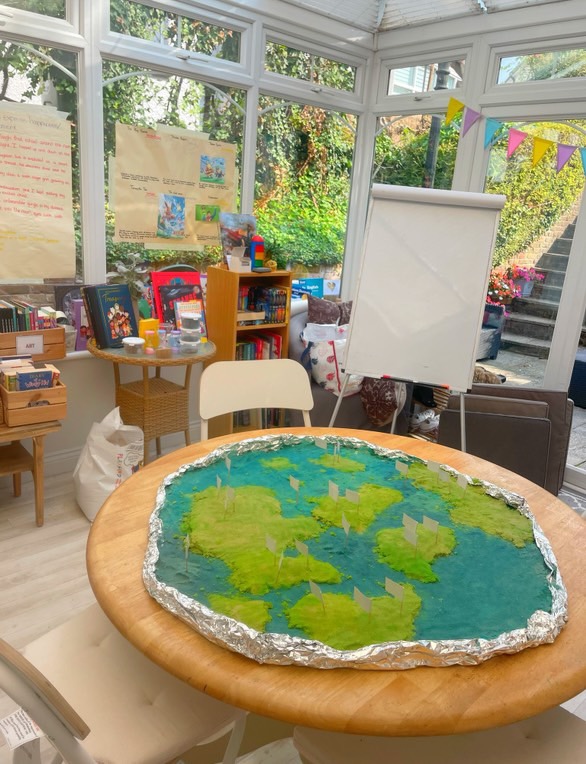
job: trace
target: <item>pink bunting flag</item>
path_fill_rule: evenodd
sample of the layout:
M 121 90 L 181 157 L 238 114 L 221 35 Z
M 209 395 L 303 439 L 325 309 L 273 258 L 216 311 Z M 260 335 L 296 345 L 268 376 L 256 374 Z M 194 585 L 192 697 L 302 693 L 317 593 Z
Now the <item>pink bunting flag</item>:
M 481 116 L 481 112 L 472 109 L 468 107 L 466 107 L 464 114 L 463 122 L 461 131 L 461 135 L 464 136 L 472 126 Z
M 509 159 L 522 142 L 527 138 L 527 133 L 513 128 L 509 130 L 508 140 L 507 155 L 507 159 Z
M 576 149 L 578 147 L 564 144 L 557 144 L 557 158 L 556 171 L 559 173 L 571 157 Z

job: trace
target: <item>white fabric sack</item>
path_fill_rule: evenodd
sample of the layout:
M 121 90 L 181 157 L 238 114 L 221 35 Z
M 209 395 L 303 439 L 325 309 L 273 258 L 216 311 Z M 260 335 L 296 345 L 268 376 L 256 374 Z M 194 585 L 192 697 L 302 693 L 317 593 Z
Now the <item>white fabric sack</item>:
M 118 406 L 99 423 L 93 424 L 74 471 L 73 475 L 76 501 L 88 519 L 93 521 L 105 500 L 123 481 L 139 468 L 144 458 L 144 432 L 138 427 L 123 424 Z
M 314 381 L 322 387 L 338 396 L 341 392 L 345 376 L 341 366 L 344 356 L 349 325 L 307 325 L 301 337 L 309 355 L 311 374 Z M 354 395 L 360 391 L 363 380 L 363 376 L 352 374 L 347 379 L 344 397 Z

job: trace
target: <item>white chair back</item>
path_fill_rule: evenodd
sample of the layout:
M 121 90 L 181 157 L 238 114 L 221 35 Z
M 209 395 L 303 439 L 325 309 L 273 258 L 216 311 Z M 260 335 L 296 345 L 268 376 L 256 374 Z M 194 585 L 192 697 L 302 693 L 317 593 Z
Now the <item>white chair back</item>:
M 219 361 L 211 364 L 202 372 L 200 386 L 200 398 L 201 440 L 208 440 L 208 420 L 223 414 L 251 409 L 276 408 L 301 410 L 305 427 L 311 426 L 309 412 L 313 407 L 313 399 L 309 377 L 302 365 L 291 359 L 274 359 L 270 360 L 238 361 Z

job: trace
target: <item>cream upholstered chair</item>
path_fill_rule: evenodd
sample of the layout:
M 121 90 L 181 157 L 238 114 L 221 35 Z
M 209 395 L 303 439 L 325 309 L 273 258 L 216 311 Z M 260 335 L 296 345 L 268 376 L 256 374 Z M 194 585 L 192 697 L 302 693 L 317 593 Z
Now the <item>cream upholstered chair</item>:
M 246 713 L 200 693 L 156 666 L 128 643 L 111 624 L 98 606 L 94 605 L 77 616 L 31 643 L 21 653 L 0 639 L 0 686 L 43 730 L 64 761 L 70 764 L 95 764 L 102 761 L 111 764 L 165 764 L 196 745 L 216 739 L 232 730 L 232 736 L 225 750 L 224 762 L 235 762 L 244 730 Z M 13 761 L 40 764 L 39 740 L 17 749 Z
M 310 764 L 355 764 L 362 761 L 371 764 L 395 762 L 402 764 L 437 764 L 442 761 L 451 764 L 537 764 L 574 764 L 586 761 L 586 722 L 561 708 L 557 707 L 537 716 L 503 727 L 477 732 L 459 735 L 402 738 L 368 737 L 326 732 L 300 727 L 294 729 L 294 742 L 303 762 Z
M 276 408 L 301 410 L 305 427 L 311 426 L 309 412 L 313 406 L 313 398 L 307 373 L 300 364 L 290 359 L 274 359 L 270 360 L 238 361 L 219 361 L 211 364 L 202 372 L 200 384 L 200 398 L 201 440 L 208 440 L 208 422 L 210 418 L 232 412 L 251 409 Z

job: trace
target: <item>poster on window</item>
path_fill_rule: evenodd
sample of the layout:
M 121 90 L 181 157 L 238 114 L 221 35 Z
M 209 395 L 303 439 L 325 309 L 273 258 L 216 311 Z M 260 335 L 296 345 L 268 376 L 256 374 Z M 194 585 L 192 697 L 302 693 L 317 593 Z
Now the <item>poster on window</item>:
M 175 130 L 171 132 L 117 123 L 116 128 L 116 157 L 114 175 L 116 205 L 115 210 L 115 241 L 165 245 L 169 248 L 219 243 L 219 217 L 221 211 L 233 211 L 235 203 L 236 183 L 235 161 L 236 145 L 210 140 L 187 130 Z
M 0 106 L 0 282 L 42 281 L 47 278 L 71 278 L 75 276 L 75 245 L 72 198 L 71 124 L 54 110 L 45 107 L 15 104 Z

